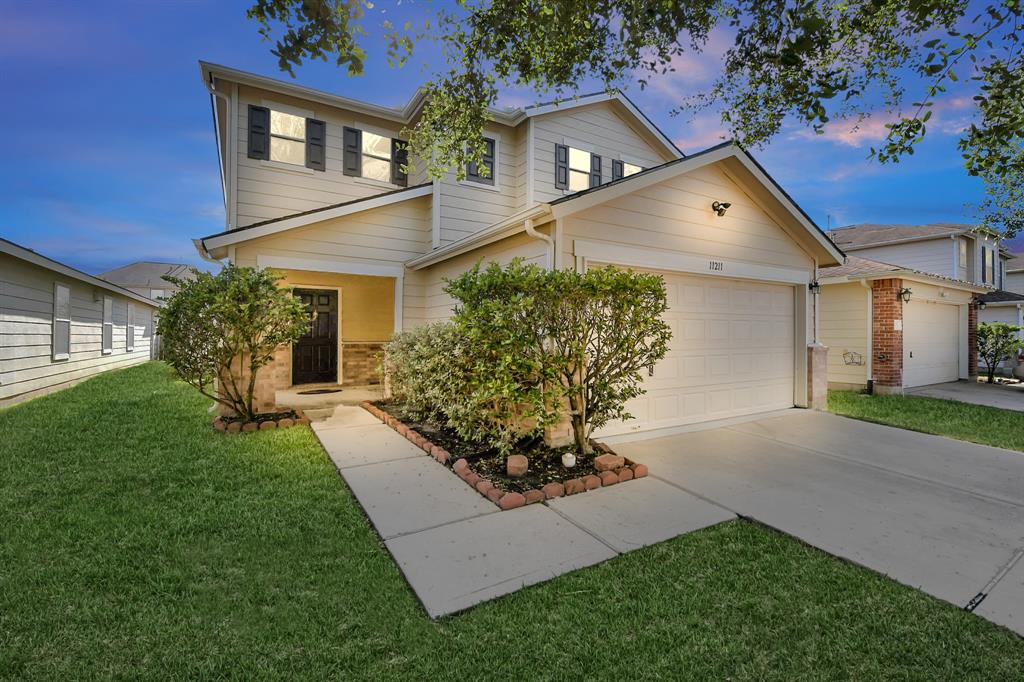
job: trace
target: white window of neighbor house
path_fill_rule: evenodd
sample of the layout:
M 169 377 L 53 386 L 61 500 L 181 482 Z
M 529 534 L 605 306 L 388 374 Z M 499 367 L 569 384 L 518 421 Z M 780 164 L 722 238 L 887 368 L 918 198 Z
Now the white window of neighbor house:
M 994 283 L 994 253 L 992 249 L 983 249 L 984 261 L 984 277 L 983 282 L 989 284 Z
M 387 182 L 391 182 L 392 139 L 367 131 L 363 129 L 361 146 L 362 152 L 362 177 Z
M 106 355 L 112 353 L 113 335 L 113 298 L 104 295 L 103 299 L 101 340 L 102 346 L 102 354 Z
M 270 109 L 270 160 L 294 165 L 305 166 L 306 162 L 306 121 L 304 117 L 272 109 Z
M 960 238 L 958 241 L 958 265 L 963 268 L 968 268 L 968 243 L 966 239 Z
M 68 286 L 57 283 L 54 284 L 53 307 L 52 340 L 52 360 L 67 360 L 70 356 L 71 301 L 70 296 L 71 292 Z
M 132 352 L 134 349 L 135 334 L 134 317 L 134 310 L 132 304 L 127 302 L 126 319 L 126 352 Z

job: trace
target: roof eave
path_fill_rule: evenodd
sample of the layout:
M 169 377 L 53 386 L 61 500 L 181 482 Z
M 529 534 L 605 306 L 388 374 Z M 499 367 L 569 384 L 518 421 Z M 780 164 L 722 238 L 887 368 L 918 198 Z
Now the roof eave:
M 406 262 L 405 266 L 412 270 L 419 270 L 469 252 L 513 235 L 525 229 L 525 220 L 530 219 L 537 220 L 551 217 L 551 206 L 547 204 L 540 204 L 520 212 L 506 219 L 493 224 L 469 236 Z

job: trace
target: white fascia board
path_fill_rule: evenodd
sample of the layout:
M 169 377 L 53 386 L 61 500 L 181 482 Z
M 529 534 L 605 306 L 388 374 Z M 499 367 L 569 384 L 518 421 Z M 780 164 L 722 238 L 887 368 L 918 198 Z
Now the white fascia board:
M 899 279 L 953 289 L 962 290 L 974 293 L 984 293 L 994 291 L 993 287 L 979 285 L 957 280 L 952 280 L 939 276 L 934 276 L 919 272 L 903 270 L 823 278 L 818 281 L 823 286 L 863 281 L 873 281 L 883 279 Z
M 550 217 L 550 206 L 546 204 L 540 204 L 492 225 L 464 238 L 409 261 L 404 265 L 412 270 L 418 270 L 473 250 L 515 234 L 524 229 L 526 219 L 546 219 Z
M 405 190 L 360 200 L 340 206 L 280 220 L 253 228 L 240 228 L 230 232 L 209 237 L 201 240 L 207 250 L 238 243 L 288 230 L 313 224 L 429 195 L 433 192 L 432 185 L 428 184 Z
M 332 259 L 296 258 L 259 254 L 257 258 L 257 266 L 265 268 L 269 268 L 355 275 L 389 277 L 403 277 L 405 268 L 399 264 L 392 264 L 370 263 Z

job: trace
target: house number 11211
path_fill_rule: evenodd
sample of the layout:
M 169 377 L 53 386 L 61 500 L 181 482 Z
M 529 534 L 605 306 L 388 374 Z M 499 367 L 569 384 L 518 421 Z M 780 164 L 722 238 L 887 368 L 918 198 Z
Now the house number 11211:
M 711 260 L 709 263 L 709 270 L 714 271 L 724 271 L 724 262 L 720 261 Z

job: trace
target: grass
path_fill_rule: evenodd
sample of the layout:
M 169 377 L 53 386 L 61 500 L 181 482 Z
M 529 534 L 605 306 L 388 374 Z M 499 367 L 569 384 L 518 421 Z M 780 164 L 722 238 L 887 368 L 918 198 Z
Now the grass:
M 998 447 L 1024 451 L 1024 413 L 955 401 L 908 395 L 867 395 L 850 391 L 830 391 L 828 398 L 829 410 L 836 414 L 881 424 Z
M 1024 641 L 991 623 L 751 523 L 735 521 L 657 545 L 434 622 L 429 620 L 308 428 L 225 436 L 211 430 L 205 400 L 171 377 L 165 366 L 154 363 L 97 377 L 74 388 L 0 412 L 0 677 L 49 679 L 228 677 L 232 678 L 437 679 L 914 679 L 1024 679 Z

